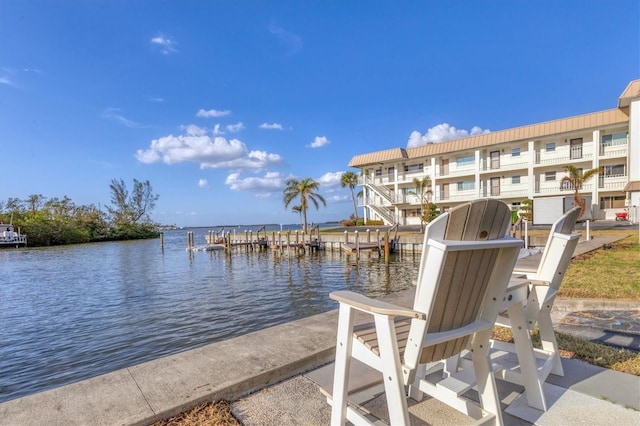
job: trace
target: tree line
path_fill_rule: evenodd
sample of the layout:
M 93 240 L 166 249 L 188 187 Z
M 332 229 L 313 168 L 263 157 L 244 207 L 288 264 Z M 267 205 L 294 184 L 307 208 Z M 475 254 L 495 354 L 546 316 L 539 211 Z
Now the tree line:
M 133 186 L 130 192 L 123 179 L 113 179 L 109 187 L 111 195 L 111 205 L 106 206 L 104 210 L 95 204 L 85 205 L 77 205 L 68 196 L 48 198 L 40 194 L 29 195 L 26 199 L 10 198 L 5 202 L 0 201 L 0 223 L 10 223 L 23 234 L 27 234 L 29 246 L 46 246 L 92 242 L 152 238 L 158 236 L 157 225 L 152 222 L 150 215 L 159 196 L 155 194 L 149 181 L 133 180 Z

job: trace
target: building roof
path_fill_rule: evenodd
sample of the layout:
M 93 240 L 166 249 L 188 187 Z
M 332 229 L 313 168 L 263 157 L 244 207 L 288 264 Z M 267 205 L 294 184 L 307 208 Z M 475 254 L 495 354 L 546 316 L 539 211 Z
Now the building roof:
M 640 98 L 640 80 L 635 80 L 630 82 L 623 92 L 619 99 L 618 106 L 620 108 L 628 107 L 630 103 L 633 99 Z
M 635 192 L 640 191 L 640 181 L 631 181 L 627 183 L 627 184 L 623 190 L 623 191 L 628 192 Z
M 366 165 L 385 162 L 388 161 L 404 159 L 408 158 L 406 149 L 400 148 L 394 148 L 392 149 L 366 154 L 357 155 L 353 157 L 349 164 L 350 167 L 361 167 L 362 165 Z
M 389 161 L 427 157 L 444 153 L 469 150 L 504 143 L 522 141 L 528 141 L 548 136 L 617 124 L 627 123 L 629 119 L 627 112 L 617 108 L 608 110 L 551 121 L 488 133 L 440 143 L 434 143 L 407 149 L 398 148 L 358 155 L 353 157 L 348 166 L 357 168 Z M 629 91 L 629 100 L 634 89 L 640 90 L 640 79 L 630 83 L 623 95 Z M 640 92 L 633 96 L 640 97 Z

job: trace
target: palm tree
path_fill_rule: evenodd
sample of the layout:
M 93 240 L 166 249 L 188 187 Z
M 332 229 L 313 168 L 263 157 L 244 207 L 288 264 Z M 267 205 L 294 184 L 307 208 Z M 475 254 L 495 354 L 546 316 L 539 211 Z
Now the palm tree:
M 357 187 L 358 181 L 358 176 L 352 172 L 348 171 L 342 174 L 340 183 L 343 188 L 347 186 L 349 187 L 351 195 L 354 211 L 354 217 L 357 221 L 358 215 L 356 201 L 354 194 L 354 189 L 356 185 Z
M 581 209 L 578 218 L 583 216 L 585 209 L 585 202 L 584 197 L 580 194 L 583 184 L 591 177 L 598 174 L 599 170 L 598 168 L 591 169 L 583 172 L 572 165 L 567 165 L 563 168 L 568 172 L 568 176 L 564 176 L 561 180 L 561 187 L 565 187 L 565 183 L 570 188 L 574 189 L 574 207 L 579 205 Z
M 418 195 L 420 199 L 421 209 L 421 214 L 420 218 L 421 222 L 421 233 L 423 229 L 424 223 L 428 221 L 430 217 L 430 211 L 431 207 L 429 198 L 431 197 L 433 193 L 431 189 L 431 178 L 427 175 L 420 179 L 416 178 L 413 179 L 413 183 L 416 188 L 416 195 Z
M 301 223 L 302 221 L 302 206 L 298 205 L 292 207 L 292 212 L 298 214 L 300 218 Z
M 319 202 L 326 206 L 326 202 L 322 196 L 316 192 L 320 185 L 320 184 L 309 177 L 299 181 L 294 178 L 289 178 L 285 183 L 286 186 L 283 192 L 283 201 L 286 209 L 290 205 L 293 200 L 299 197 L 300 201 L 300 206 L 303 222 L 303 233 L 307 233 L 307 212 L 309 201 L 310 199 L 317 209 L 319 208 Z

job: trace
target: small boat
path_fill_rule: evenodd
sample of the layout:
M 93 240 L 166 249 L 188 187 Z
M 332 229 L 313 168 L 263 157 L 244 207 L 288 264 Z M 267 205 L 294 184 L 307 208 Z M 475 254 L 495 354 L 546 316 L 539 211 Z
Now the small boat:
M 15 231 L 13 225 L 9 224 L 0 224 L 0 247 L 14 246 L 18 247 L 27 245 L 27 236 Z
M 187 248 L 187 250 L 198 251 L 207 251 L 224 250 L 225 246 L 222 244 L 209 244 L 205 246 L 196 246 L 191 248 Z

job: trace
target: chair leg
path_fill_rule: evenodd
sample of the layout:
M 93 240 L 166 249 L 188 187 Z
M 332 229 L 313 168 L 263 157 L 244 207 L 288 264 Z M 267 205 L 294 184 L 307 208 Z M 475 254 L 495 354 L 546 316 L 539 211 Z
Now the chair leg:
M 455 374 L 458 370 L 460 360 L 460 356 L 461 354 L 459 353 L 443 361 L 444 362 L 443 377 L 449 377 L 453 374 Z
M 381 360 L 383 379 L 389 415 L 390 424 L 395 425 L 406 425 L 410 424 L 407 401 L 407 397 L 401 367 L 401 363 L 393 318 L 386 316 L 382 316 L 376 315 L 375 321 Z
M 332 397 L 332 404 L 331 425 L 344 425 L 346 422 L 348 387 L 348 382 L 352 352 L 353 340 L 354 312 L 348 305 L 341 304 L 339 310 L 339 315 L 337 332 L 336 351 L 333 388 Z
M 490 330 L 479 332 L 475 337 L 472 347 L 473 348 L 472 355 L 473 367 L 475 372 L 477 389 L 481 405 L 485 411 L 494 415 L 494 424 L 503 425 L 501 406 L 494 374 L 491 364 L 490 355 Z
M 558 347 L 556 336 L 554 331 L 550 313 L 553 301 L 544 304 L 537 319 L 539 329 L 539 333 L 542 344 L 542 348 L 546 351 L 552 352 L 552 356 L 553 360 L 551 360 L 554 364 L 550 372 L 555 375 L 564 376 L 564 373 Z
M 511 323 L 511 327 L 523 382 L 529 406 L 544 411 L 547 409 L 541 381 L 539 375 L 531 338 L 525 316 L 522 304 L 515 304 L 508 308 L 508 312 Z
M 419 386 L 420 381 L 424 379 L 426 375 L 427 368 L 427 364 L 419 364 L 416 369 L 413 383 L 409 387 L 409 393 L 408 391 L 409 396 L 416 401 L 421 401 L 424 396 L 424 392 L 420 391 Z

